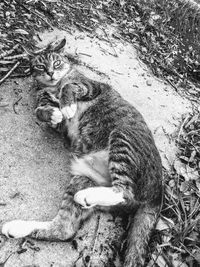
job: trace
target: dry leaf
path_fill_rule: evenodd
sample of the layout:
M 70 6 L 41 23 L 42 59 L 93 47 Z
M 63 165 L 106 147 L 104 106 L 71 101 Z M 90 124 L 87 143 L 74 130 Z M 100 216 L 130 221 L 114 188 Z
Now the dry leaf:
M 164 258 L 160 255 L 158 255 L 152 254 L 153 261 L 151 261 L 150 260 L 150 265 L 148 265 L 149 266 L 155 266 L 155 265 L 155 262 L 159 267 L 164 267 L 168 266 L 167 263 Z M 151 264 L 154 264 L 154 265 L 151 265 Z
M 197 180 L 199 177 L 198 171 L 195 171 L 194 169 L 183 163 L 179 160 L 176 160 L 174 163 L 174 167 L 177 173 L 178 174 L 184 177 L 186 181 L 193 180 Z
M 156 229 L 161 231 L 166 230 L 172 227 L 173 225 L 174 227 L 174 222 L 170 219 L 167 218 L 163 216 L 164 219 L 161 218 L 160 217 L 156 226 Z

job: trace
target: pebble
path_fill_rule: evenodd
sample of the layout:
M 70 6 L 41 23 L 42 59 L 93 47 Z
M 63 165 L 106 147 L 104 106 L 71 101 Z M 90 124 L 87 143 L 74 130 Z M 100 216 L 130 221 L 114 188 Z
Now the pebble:
M 146 81 L 147 86 L 151 86 L 152 84 L 153 83 L 149 80 Z

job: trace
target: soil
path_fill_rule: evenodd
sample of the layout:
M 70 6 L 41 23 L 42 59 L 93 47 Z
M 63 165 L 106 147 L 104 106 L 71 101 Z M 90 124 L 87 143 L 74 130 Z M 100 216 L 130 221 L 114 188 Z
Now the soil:
M 45 125 L 37 120 L 34 113 L 35 103 L 33 82 L 31 78 L 8 80 L 1 87 L 0 98 L 5 105 L 0 107 L 0 146 L 1 168 L 0 184 L 1 188 L 0 205 L 0 212 L 1 224 L 7 221 L 15 219 L 40 220 L 49 220 L 55 216 L 61 200 L 65 185 L 68 181 L 69 153 L 64 147 L 62 138 L 56 133 Z M 77 66 L 87 76 L 110 83 L 116 89 L 142 113 L 152 132 L 161 155 L 164 167 L 169 170 L 176 158 L 176 147 L 170 137 L 176 131 L 182 115 L 191 109 L 190 102 L 180 96 L 165 82 L 154 77 L 146 66 L 138 60 L 136 52 L 132 46 L 124 41 L 110 38 L 106 41 L 90 37 L 85 33 L 74 30 L 71 34 L 56 29 L 39 35 L 43 41 L 38 45 L 42 46 L 51 41 L 65 36 L 67 40 L 66 52 L 79 54 L 80 60 L 90 67 L 84 66 Z M 76 250 L 71 242 L 59 243 L 54 243 L 38 241 L 16 240 L 5 240 L 2 236 L 0 254 L 0 262 L 2 263 L 11 255 L 5 264 L 6 267 L 36 266 L 47 267 L 51 266 L 58 267 L 71 267 L 79 256 L 80 251 Z M 95 226 L 97 219 L 96 215 L 92 222 L 86 223 L 83 231 L 88 233 L 90 228 Z M 108 218 L 101 215 L 100 229 L 108 228 Z M 110 233 L 105 230 L 105 235 Z

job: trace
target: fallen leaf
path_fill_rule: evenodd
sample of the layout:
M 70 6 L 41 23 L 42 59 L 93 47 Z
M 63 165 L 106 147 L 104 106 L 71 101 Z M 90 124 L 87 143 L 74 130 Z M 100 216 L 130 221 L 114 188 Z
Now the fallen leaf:
M 155 266 L 155 262 L 159 267 L 164 267 L 168 266 L 167 263 L 164 258 L 160 255 L 158 255 L 152 254 L 152 256 L 153 260 L 151 260 L 148 266 Z
M 170 219 L 166 218 L 166 219 L 159 218 L 158 222 L 156 226 L 156 230 L 160 230 L 161 231 L 166 230 L 170 228 L 174 225 L 174 222 Z

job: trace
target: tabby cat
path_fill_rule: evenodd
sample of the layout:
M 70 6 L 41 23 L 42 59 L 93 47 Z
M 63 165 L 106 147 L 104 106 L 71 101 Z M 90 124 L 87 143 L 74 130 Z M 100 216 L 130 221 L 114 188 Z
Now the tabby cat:
M 56 240 L 65 240 L 73 238 L 83 221 L 91 215 L 95 209 L 100 208 L 108 209 L 115 207 L 125 210 L 129 213 L 130 221 L 126 254 L 123 267 L 144 266 L 147 246 L 151 232 L 155 225 L 160 208 L 162 193 L 162 166 L 160 157 L 151 133 L 142 116 L 135 108 L 121 97 L 112 87 L 107 84 L 92 80 L 79 73 L 62 53 L 66 40 L 64 39 L 57 44 L 51 44 L 37 55 L 32 54 L 31 64 L 34 78 L 38 81 L 38 102 L 36 113 L 39 120 L 46 122 L 65 134 L 70 148 L 74 155 L 71 161 L 71 181 L 67 188 L 58 215 L 51 221 L 41 222 L 16 220 L 3 224 L 2 233 L 8 237 L 20 238 L 29 235 L 39 239 Z

